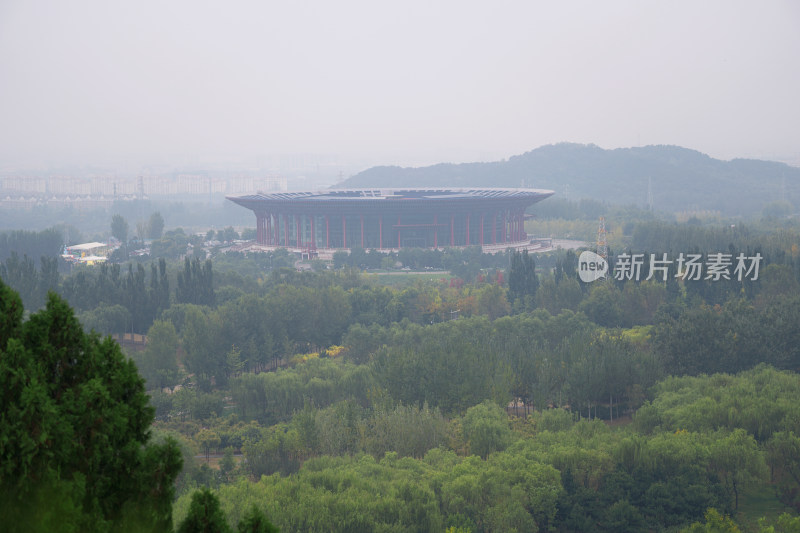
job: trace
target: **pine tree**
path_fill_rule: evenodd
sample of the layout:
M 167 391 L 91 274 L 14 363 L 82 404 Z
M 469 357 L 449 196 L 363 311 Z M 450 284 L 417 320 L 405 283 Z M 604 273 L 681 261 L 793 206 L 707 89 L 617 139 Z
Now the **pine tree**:
M 169 531 L 175 479 L 182 466 L 180 451 L 174 440 L 156 444 L 149 441 L 149 430 L 153 415 L 142 379 L 114 341 L 85 333 L 67 303 L 51 292 L 46 307 L 23 322 L 20 297 L 0 281 L 0 521 L 7 531 L 49 530 L 104 531 L 119 530 L 123 525 L 149 531 Z
M 205 487 L 193 493 L 188 514 L 178 528 L 177 533 L 232 533 L 230 527 L 227 522 L 225 515 L 221 509 L 217 496 L 206 487 Z

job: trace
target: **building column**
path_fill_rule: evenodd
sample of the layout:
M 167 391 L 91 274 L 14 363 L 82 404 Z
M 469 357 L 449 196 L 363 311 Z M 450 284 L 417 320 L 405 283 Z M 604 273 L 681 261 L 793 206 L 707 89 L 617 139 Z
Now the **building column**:
M 434 214 L 434 248 L 438 248 L 438 214 Z
M 343 248 L 347 248 L 346 241 L 346 222 L 345 215 L 342 215 L 342 220 L 343 240 Z
M 297 232 L 296 239 L 297 246 L 299 249 L 302 245 L 301 236 L 301 216 L 299 215 L 293 215 L 295 216 L 296 228 L 296 234 Z
M 471 214 L 467 213 L 466 218 L 466 245 L 469 246 L 470 244 L 470 215 Z
M 450 228 L 451 230 L 450 246 L 454 246 L 454 214 L 451 214 Z
M 284 218 L 284 229 L 285 245 L 288 249 L 289 245 L 289 215 L 285 213 Z
M 272 237 L 272 216 L 271 214 L 267 216 L 266 223 L 267 223 L 266 230 L 265 238 L 266 242 L 267 245 L 271 245 Z
M 315 227 L 315 217 L 314 215 L 310 215 L 310 231 L 311 235 L 310 240 L 310 248 L 314 250 L 316 250 Z
M 515 212 L 509 211 L 509 215 L 511 224 L 510 239 L 509 237 L 510 242 L 513 241 L 517 241 L 518 224 L 518 220 Z
M 485 214 L 481 213 L 480 222 L 480 245 L 483 246 L 484 244 L 484 215 Z
M 400 249 L 401 245 L 401 227 L 400 229 L 401 218 L 399 214 L 398 216 L 397 228 L 398 234 L 398 249 Z
M 381 249 L 383 248 L 382 243 L 382 216 L 380 216 L 379 219 L 379 249 Z
M 361 247 L 363 250 L 364 246 L 364 218 L 363 213 L 360 217 L 361 241 Z
M 329 241 L 330 236 L 329 217 L 326 213 L 325 217 L 326 229 L 326 248 L 330 248 L 330 239 Z

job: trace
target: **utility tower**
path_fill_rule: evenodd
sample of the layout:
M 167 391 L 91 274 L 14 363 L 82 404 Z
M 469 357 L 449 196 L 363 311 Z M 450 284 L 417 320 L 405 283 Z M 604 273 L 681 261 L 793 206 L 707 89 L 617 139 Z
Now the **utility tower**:
M 599 220 L 599 224 L 597 236 L 596 249 L 596 254 L 607 260 L 607 238 L 605 226 L 605 222 L 604 217 L 601 216 Z

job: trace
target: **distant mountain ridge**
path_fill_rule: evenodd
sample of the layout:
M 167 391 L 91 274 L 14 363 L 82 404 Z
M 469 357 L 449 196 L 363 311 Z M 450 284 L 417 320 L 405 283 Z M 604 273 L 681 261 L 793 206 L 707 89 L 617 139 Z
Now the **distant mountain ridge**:
M 562 143 L 543 146 L 504 161 L 454 164 L 444 163 L 426 167 L 410 168 L 391 166 L 372 167 L 340 183 L 336 187 L 411 187 L 415 188 L 446 187 L 524 187 L 552 189 L 562 198 L 567 192 L 570 199 L 591 198 L 616 204 L 647 205 L 649 184 L 655 209 L 664 211 L 717 210 L 729 215 L 749 215 L 760 211 L 764 205 L 778 201 L 787 201 L 796 206 L 800 205 L 800 169 L 782 163 L 749 159 L 719 160 L 697 151 L 681 147 L 662 145 L 605 150 L 595 145 Z

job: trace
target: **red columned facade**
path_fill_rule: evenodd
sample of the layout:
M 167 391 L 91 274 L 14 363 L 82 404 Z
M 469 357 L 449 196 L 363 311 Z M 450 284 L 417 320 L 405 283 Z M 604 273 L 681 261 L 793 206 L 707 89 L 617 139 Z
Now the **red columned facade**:
M 485 189 L 368 189 L 256 194 L 227 198 L 232 201 L 254 211 L 257 221 L 257 243 L 267 246 L 291 247 L 315 250 L 359 247 L 369 249 L 487 245 L 522 242 L 528 239 L 524 229 L 524 214 L 527 207 L 552 195 L 554 191 L 533 189 Z

